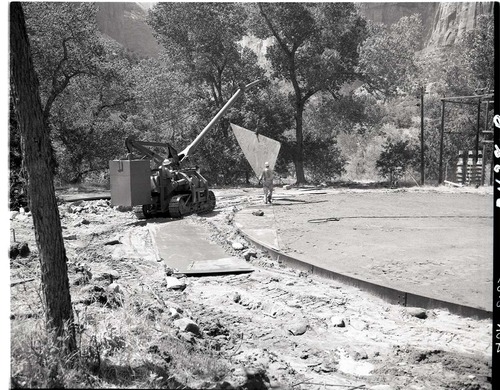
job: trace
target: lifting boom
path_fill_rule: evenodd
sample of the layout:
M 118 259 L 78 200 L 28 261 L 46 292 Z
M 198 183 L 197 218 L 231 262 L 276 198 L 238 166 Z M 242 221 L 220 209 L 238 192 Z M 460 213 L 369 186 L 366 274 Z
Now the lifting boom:
M 184 166 L 189 157 L 201 140 L 207 133 L 233 105 L 236 100 L 248 89 L 262 81 L 258 80 L 246 85 L 242 85 L 209 123 L 191 143 L 180 154 L 168 143 L 141 141 L 128 137 L 125 142 L 129 154 L 126 159 L 110 161 L 110 173 L 111 201 L 113 205 L 133 206 L 142 205 L 144 216 L 150 217 L 160 213 L 173 217 L 180 217 L 194 213 L 210 212 L 214 209 L 216 201 L 213 192 L 209 190 L 207 181 L 201 174 L 199 168 L 189 168 Z M 167 155 L 163 156 L 147 147 L 159 147 L 166 148 Z M 134 157 L 134 151 L 142 156 L 138 158 Z

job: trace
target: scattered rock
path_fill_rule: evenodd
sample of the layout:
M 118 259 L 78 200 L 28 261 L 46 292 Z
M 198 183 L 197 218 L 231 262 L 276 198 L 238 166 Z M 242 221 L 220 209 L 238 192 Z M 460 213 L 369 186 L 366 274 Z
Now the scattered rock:
M 241 295 L 237 292 L 236 291 L 233 295 L 233 300 L 235 303 L 239 303 L 241 300 Z
M 122 292 L 121 287 L 120 285 L 114 282 L 107 287 L 107 291 L 109 292 L 116 293 L 120 293 Z
M 175 270 L 169 267 L 165 266 L 165 267 L 164 271 L 166 276 L 170 276 L 174 274 L 175 272 Z M 161 261 L 164 259 L 159 260 Z
M 192 333 L 184 332 L 180 332 L 178 336 L 181 340 L 185 341 L 185 342 L 193 344 L 195 341 L 194 335 Z
M 166 276 L 165 279 L 166 288 L 168 289 L 175 290 L 184 290 L 186 287 L 186 283 L 183 281 L 173 276 Z
M 421 319 L 425 319 L 427 318 L 427 314 L 426 310 L 421 308 L 415 307 L 410 307 L 412 308 L 407 308 L 406 311 L 408 314 L 414 317 Z
M 290 307 L 296 308 L 300 308 L 303 306 L 298 302 L 300 301 L 294 300 L 290 300 L 286 301 L 286 304 Z
M 103 244 L 106 245 L 114 245 L 121 244 L 121 243 L 118 239 L 114 239 L 114 240 L 109 241 Z
M 303 320 L 296 323 L 292 323 L 288 328 L 288 330 L 292 335 L 296 336 L 304 334 L 307 331 L 308 325 L 307 321 Z
M 120 274 L 117 271 L 113 270 L 106 270 L 108 271 L 103 271 L 98 274 L 95 275 L 94 278 L 96 281 L 107 280 L 113 283 L 113 281 L 118 279 L 120 278 Z
M 15 259 L 19 254 L 19 251 L 18 244 L 16 243 L 10 245 L 9 255 L 11 259 Z
M 17 242 L 10 245 L 9 255 L 11 259 L 15 259 L 18 256 L 24 257 L 28 257 L 30 253 L 31 253 L 29 248 L 28 243 L 24 242 L 21 243 Z
M 17 211 L 10 211 L 10 220 L 14 220 L 17 216 L 18 214 L 19 216 L 19 212 Z
M 21 242 L 19 249 L 19 253 L 21 257 L 25 257 L 29 256 L 30 252 L 30 250 L 28 244 L 29 243 L 24 242 L 22 244 Z
M 126 212 L 131 211 L 133 210 L 132 206 L 128 206 L 118 205 L 119 206 L 115 206 L 114 209 L 120 212 Z
M 348 353 L 351 358 L 355 361 L 363 360 L 368 359 L 368 355 L 365 349 L 359 346 L 352 346 L 348 347 Z
M 320 371 L 326 373 L 334 372 L 336 371 L 336 367 L 335 366 L 332 362 L 328 361 L 324 361 L 319 368 Z
M 248 250 L 244 252 L 243 257 L 244 257 L 246 261 L 251 261 L 249 260 L 253 257 L 257 258 L 257 252 L 253 250 Z
M 219 337 L 219 341 L 225 337 L 229 336 L 229 331 L 224 325 L 220 323 L 219 319 L 214 320 L 216 321 L 210 321 L 209 323 L 202 325 L 203 333 L 211 337 L 215 337 L 222 336 L 220 337 Z
M 365 330 L 369 328 L 368 324 L 365 322 L 359 319 L 351 318 L 348 322 L 351 327 L 359 331 Z
M 180 318 L 181 316 L 181 314 L 174 308 L 170 308 L 169 311 L 170 315 L 173 320 L 176 320 Z
M 77 238 L 76 234 L 71 234 L 73 235 L 69 235 L 63 236 L 64 241 L 65 240 L 76 240 Z
M 232 244 L 232 248 L 236 250 L 240 250 L 244 249 L 244 245 L 242 243 L 238 242 L 233 242 Z
M 104 291 L 104 288 L 96 285 L 89 285 L 82 287 L 81 292 L 84 293 L 102 292 Z
M 198 325 L 192 320 L 189 318 L 185 317 L 173 321 L 174 326 L 175 326 L 182 332 L 188 332 L 198 336 L 200 336 L 200 330 Z
M 285 185 L 284 184 L 283 189 L 288 190 L 289 190 L 293 187 L 290 185 Z
M 330 321 L 332 326 L 335 327 L 345 327 L 345 323 L 343 318 L 335 316 L 330 319 Z
M 85 275 L 79 275 L 73 280 L 72 284 L 76 286 L 84 285 L 89 283 L 90 279 Z
M 263 216 L 264 214 L 265 213 L 261 210 L 257 210 L 259 211 L 253 211 L 252 214 L 256 216 Z
M 81 222 L 81 224 L 86 225 L 90 224 L 90 221 L 86 219 L 83 219 Z

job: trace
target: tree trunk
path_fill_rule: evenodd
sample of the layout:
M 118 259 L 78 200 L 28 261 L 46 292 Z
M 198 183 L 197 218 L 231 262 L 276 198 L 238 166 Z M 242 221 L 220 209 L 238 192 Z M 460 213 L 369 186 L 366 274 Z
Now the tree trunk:
M 304 156 L 303 133 L 303 118 L 304 104 L 299 102 L 296 106 L 296 112 L 295 116 L 296 124 L 296 140 L 294 162 L 296 173 L 296 184 L 302 184 L 306 183 L 304 171 Z
M 51 155 L 47 124 L 44 119 L 39 95 L 38 80 L 33 66 L 23 10 L 20 2 L 12 2 L 10 8 L 10 66 L 12 90 L 20 130 L 22 153 L 27 174 L 29 206 L 32 214 L 41 268 L 42 294 L 47 326 L 58 337 L 63 336 L 65 348 L 70 351 L 76 350 L 76 342 L 73 324 L 73 316 L 67 271 L 66 255 L 53 182 L 53 175 L 50 164 Z

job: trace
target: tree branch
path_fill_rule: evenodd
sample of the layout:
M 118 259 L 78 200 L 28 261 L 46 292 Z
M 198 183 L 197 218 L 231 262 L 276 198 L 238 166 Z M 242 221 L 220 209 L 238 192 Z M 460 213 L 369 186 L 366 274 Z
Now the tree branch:
M 290 56 L 292 53 L 288 48 L 276 30 L 273 26 L 267 15 L 264 11 L 261 3 L 258 3 L 258 5 L 260 12 L 266 23 L 271 32 L 278 42 L 279 45 L 281 46 L 282 50 Z

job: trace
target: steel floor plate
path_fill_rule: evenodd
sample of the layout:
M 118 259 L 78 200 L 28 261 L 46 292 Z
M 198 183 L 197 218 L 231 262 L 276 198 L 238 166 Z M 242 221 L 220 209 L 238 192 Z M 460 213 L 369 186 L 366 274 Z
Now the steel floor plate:
M 249 272 L 253 271 L 253 268 L 243 259 L 234 256 L 230 256 L 218 245 L 210 241 L 208 231 L 202 226 L 196 225 L 184 220 L 166 220 L 156 220 L 148 221 L 148 227 L 151 233 L 153 244 L 156 249 L 158 257 L 162 259 L 168 267 L 175 269 L 177 273 L 192 275 L 215 274 Z

